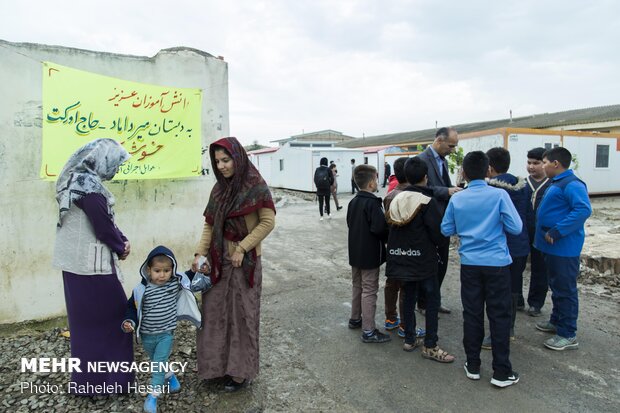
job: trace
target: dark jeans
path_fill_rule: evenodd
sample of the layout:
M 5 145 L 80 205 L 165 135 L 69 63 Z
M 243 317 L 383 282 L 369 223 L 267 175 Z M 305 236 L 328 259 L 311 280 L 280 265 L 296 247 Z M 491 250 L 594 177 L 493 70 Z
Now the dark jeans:
M 461 296 L 463 307 L 463 343 L 468 365 L 474 367 L 479 367 L 481 363 L 480 355 L 481 347 L 484 336 L 484 309 L 486 303 L 486 310 L 489 321 L 492 342 L 493 370 L 500 375 L 509 374 L 513 371 L 509 358 L 509 333 L 511 321 L 511 306 L 510 273 L 508 266 L 501 267 L 462 265 L 460 274 L 461 278 Z
M 438 248 L 438 252 L 439 260 L 437 277 L 439 288 L 439 304 L 441 307 L 441 293 L 440 289 L 446 274 L 447 270 L 449 255 L 449 242 L 447 242 L 445 246 Z M 422 309 L 426 309 L 426 298 L 424 292 L 420 291 L 417 304 L 418 308 Z
M 398 318 L 397 303 L 398 301 L 398 308 L 400 312 L 401 325 L 404 323 L 403 306 L 404 306 L 403 302 L 404 292 L 402 289 L 401 282 L 392 278 L 386 278 L 384 290 L 385 312 L 386 320 L 395 320 Z
M 523 273 L 525 269 L 527 262 L 527 256 L 517 257 L 511 255 L 513 263 L 509 265 L 510 270 L 511 280 L 511 294 L 517 294 L 522 296 L 523 284 Z
M 562 257 L 548 254 L 544 254 L 544 258 L 548 274 L 549 286 L 551 290 L 553 307 L 550 319 L 551 324 L 555 325 L 557 329 L 557 335 L 567 338 L 571 338 L 576 336 L 578 312 L 578 302 L 577 277 L 579 273 L 579 257 Z
M 516 257 L 511 255 L 513 261 L 509 267 L 511 279 L 511 292 L 512 296 L 511 315 L 511 328 L 514 328 L 516 317 L 517 305 L 524 305 L 523 293 L 522 295 L 523 285 L 523 275 L 527 262 L 527 256 Z
M 326 193 L 328 194 L 317 194 L 319 205 L 320 216 L 322 217 L 323 215 L 323 211 L 325 211 L 329 216 L 330 214 L 330 193 Z
M 438 330 L 438 312 L 440 295 L 438 281 L 436 277 L 430 277 L 420 281 L 403 282 L 402 285 L 404 292 L 404 300 L 403 304 L 404 308 L 405 339 L 405 343 L 411 344 L 415 343 L 415 337 L 416 323 L 415 310 L 416 298 L 419 292 L 424 292 L 427 301 L 425 320 L 426 335 L 424 341 L 424 346 L 428 348 L 434 348 L 438 340 L 437 332 Z
M 352 194 L 354 194 L 357 190 L 359 193 L 359 188 L 354 180 L 355 179 L 351 179 L 352 190 Z
M 541 309 L 544 305 L 548 288 L 548 277 L 543 253 L 531 246 L 530 258 L 531 264 L 530 286 L 527 300 L 530 307 Z

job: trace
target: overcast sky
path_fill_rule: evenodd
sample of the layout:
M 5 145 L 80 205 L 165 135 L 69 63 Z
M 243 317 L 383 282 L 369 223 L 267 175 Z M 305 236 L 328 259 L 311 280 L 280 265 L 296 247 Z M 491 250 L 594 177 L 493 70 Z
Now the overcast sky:
M 188 46 L 225 58 L 229 66 L 230 129 L 245 145 L 256 141 L 264 143 L 304 132 L 332 129 L 357 137 L 432 128 L 437 120 L 439 126 L 507 117 L 511 108 L 515 117 L 536 113 L 558 111 L 620 103 L 620 0 L 433 1 L 429 0 L 272 0 L 231 0 L 223 1 L 201 0 L 131 0 L 81 1 L 2 0 L 0 7 L 0 38 L 8 41 L 42 43 L 117 53 L 152 56 L 165 47 Z

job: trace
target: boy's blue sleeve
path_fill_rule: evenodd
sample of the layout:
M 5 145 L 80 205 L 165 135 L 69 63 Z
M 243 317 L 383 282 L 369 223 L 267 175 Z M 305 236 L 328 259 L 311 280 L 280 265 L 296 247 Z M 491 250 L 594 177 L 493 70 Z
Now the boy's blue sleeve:
M 513 203 L 508 194 L 504 190 L 500 194 L 500 218 L 505 231 L 511 234 L 515 235 L 519 235 L 522 231 L 523 227 L 523 223 Z
M 441 233 L 447 237 L 456 234 L 456 227 L 454 217 L 454 209 L 452 199 L 451 199 L 448 204 L 443 218 L 441 224 Z
M 550 230 L 548 232 L 549 236 L 555 240 L 557 240 L 569 234 L 582 228 L 585 222 L 592 213 L 591 206 L 585 185 L 578 181 L 575 181 L 568 184 L 565 189 L 564 194 L 570 207 L 570 212 Z

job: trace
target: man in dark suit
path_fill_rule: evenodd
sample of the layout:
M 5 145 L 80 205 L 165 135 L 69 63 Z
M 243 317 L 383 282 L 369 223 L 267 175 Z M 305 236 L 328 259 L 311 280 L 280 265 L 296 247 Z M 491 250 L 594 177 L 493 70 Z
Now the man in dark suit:
M 436 131 L 434 142 L 417 156 L 426 163 L 428 170 L 428 187 L 433 190 L 434 197 L 442 209 L 442 215 L 448 204 L 450 196 L 463 189 L 452 185 L 449 174 L 446 156 L 454 152 L 458 144 L 458 132 L 453 128 L 442 127 Z M 438 272 L 438 279 L 440 288 L 446 273 L 449 250 L 449 242 L 438 250 L 440 261 Z M 418 307 L 423 311 L 425 308 L 425 298 L 421 296 L 418 301 Z M 444 313 L 449 313 L 452 311 L 440 304 L 439 312 Z

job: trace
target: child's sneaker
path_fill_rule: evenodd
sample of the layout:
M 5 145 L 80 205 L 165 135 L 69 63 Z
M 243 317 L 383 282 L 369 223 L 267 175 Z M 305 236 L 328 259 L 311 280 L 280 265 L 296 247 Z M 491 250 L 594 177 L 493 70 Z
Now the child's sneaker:
M 542 321 L 544 322 L 540 322 L 536 323 L 536 328 L 540 331 L 552 333 L 556 334 L 557 330 L 557 329 L 555 325 L 548 321 Z
M 426 330 L 420 327 L 417 327 L 416 330 L 416 338 L 424 338 L 426 335 Z M 402 338 L 405 338 L 405 331 L 403 326 L 401 324 L 398 329 L 398 336 Z
M 400 320 L 398 317 L 395 319 L 386 319 L 385 322 L 385 329 L 389 331 L 397 328 L 398 326 L 399 328 Z
M 534 307 L 530 307 L 527 312 L 528 315 L 532 317 L 538 317 L 542 316 L 542 313 L 540 309 Z
M 181 385 L 179 381 L 176 376 L 174 374 L 168 378 L 166 378 L 166 382 L 169 386 L 168 391 L 169 389 L 169 393 L 176 393 L 180 392 L 181 388 Z
M 323 216 L 321 216 L 319 220 L 322 221 L 324 220 Z
M 513 371 L 509 375 L 503 376 L 499 375 L 496 373 L 493 374 L 493 378 L 491 380 L 491 384 L 501 388 L 507 387 L 515 384 L 519 382 L 519 377 L 518 373 Z
M 492 342 L 490 334 L 489 336 L 484 337 L 483 341 L 481 345 L 481 348 L 487 350 L 491 350 L 492 348 Z
M 480 380 L 480 367 L 468 366 L 468 365 L 467 361 L 464 365 L 464 369 L 466 373 L 467 378 L 471 379 L 472 380 Z
M 143 408 L 144 413 L 157 413 L 157 397 L 156 397 L 151 394 L 150 394 L 146 396 L 145 402 Z
M 350 329 L 354 329 L 361 328 L 362 324 L 362 319 L 356 319 L 358 320 L 353 319 L 349 319 L 348 326 Z
M 392 339 L 389 335 L 382 333 L 375 329 L 369 334 L 364 332 L 361 336 L 361 341 L 365 343 L 381 343 L 388 342 Z
M 544 346 L 550 349 L 558 351 L 569 350 L 573 350 L 578 349 L 579 344 L 578 344 L 576 336 L 569 338 L 562 337 L 558 335 L 556 335 L 549 339 L 544 342 Z

